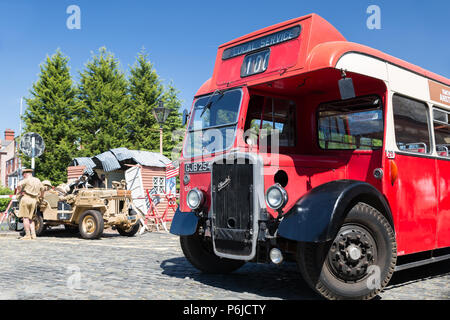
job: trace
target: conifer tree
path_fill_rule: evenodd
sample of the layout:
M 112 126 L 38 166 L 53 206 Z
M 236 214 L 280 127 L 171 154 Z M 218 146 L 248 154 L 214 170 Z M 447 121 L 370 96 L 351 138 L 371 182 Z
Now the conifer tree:
M 112 148 L 125 147 L 134 147 L 130 141 L 129 142 L 127 129 L 129 128 L 130 120 L 130 106 L 128 92 L 128 83 L 126 77 L 119 68 L 119 62 L 111 53 L 106 51 L 106 48 L 100 48 L 98 55 L 93 54 L 92 59 L 85 65 L 85 69 L 80 74 L 79 94 L 78 98 L 81 105 L 77 117 L 80 125 L 81 135 L 81 148 L 85 156 L 92 156 L 106 151 Z
M 159 152 L 159 125 L 153 115 L 153 109 L 158 106 L 159 101 L 163 101 L 165 106 L 172 110 L 163 126 L 163 152 L 166 156 L 170 156 L 172 150 L 177 141 L 172 141 L 172 132 L 181 127 L 181 118 L 178 110 L 181 105 L 181 103 L 177 96 L 178 92 L 171 83 L 165 88 L 148 58 L 148 54 L 142 51 L 138 56 L 136 61 L 130 71 L 129 83 L 130 87 L 131 119 L 129 131 L 129 139 L 135 149 L 155 151 L 153 152 Z
M 179 138 L 183 139 L 184 131 L 181 125 L 182 121 L 180 112 L 179 112 L 182 102 L 178 97 L 179 91 L 174 87 L 172 82 L 170 82 L 165 90 L 162 98 L 165 106 L 171 109 L 171 111 L 163 127 L 163 154 L 171 159 L 172 150 L 180 144 Z M 181 137 L 180 133 L 173 135 L 176 130 L 181 131 Z M 179 136 L 174 140 L 173 138 Z
M 130 69 L 129 85 L 131 109 L 131 121 L 128 129 L 129 139 L 132 143 L 135 149 L 155 151 L 159 150 L 159 127 L 153 114 L 153 110 L 158 104 L 163 92 L 163 87 L 157 74 L 144 51 L 142 51 L 138 56 L 135 63 Z
M 42 156 L 36 159 L 36 176 L 42 180 L 46 179 L 55 184 L 61 183 L 67 181 L 67 167 L 70 163 L 72 159 L 77 153 L 77 146 L 75 143 L 79 136 L 73 117 L 77 109 L 77 105 L 75 100 L 76 90 L 71 77 L 68 65 L 68 58 L 63 55 L 58 49 L 53 56 L 47 57 L 44 63 L 40 66 L 40 72 L 38 80 L 33 84 L 30 92 L 31 96 L 25 100 L 28 106 L 23 116 L 25 124 L 24 132 L 35 132 L 39 134 L 43 137 L 46 147 Z M 24 164 L 29 167 L 30 163 L 30 159 L 23 157 Z

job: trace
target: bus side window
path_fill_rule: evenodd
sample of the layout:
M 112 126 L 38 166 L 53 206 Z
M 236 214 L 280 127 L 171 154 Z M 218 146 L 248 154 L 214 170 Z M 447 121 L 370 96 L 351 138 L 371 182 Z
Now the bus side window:
M 247 112 L 246 119 L 246 123 L 244 129 L 244 140 L 247 144 L 252 145 L 256 145 L 259 136 L 261 123 L 261 111 L 264 106 L 264 96 L 253 95 L 250 100 Z
M 400 150 L 409 152 L 429 154 L 432 151 L 430 147 L 431 146 L 429 128 L 428 106 L 424 103 L 405 97 L 395 94 L 393 97 L 393 109 L 394 115 L 395 135 L 397 146 Z
M 436 151 L 439 156 L 446 157 L 450 157 L 450 135 L 449 112 L 439 109 L 435 107 L 433 110 L 434 129 L 436 146 Z
M 318 108 L 318 136 L 319 148 L 327 150 L 374 150 L 382 148 L 384 127 L 382 107 L 379 96 L 366 96 L 352 99 L 321 104 Z
M 279 136 L 279 147 L 294 147 L 296 144 L 296 103 L 290 100 L 258 96 L 256 95 L 251 97 L 247 113 L 246 122 L 244 129 L 244 139 L 247 144 L 256 144 L 256 139 L 261 143 L 267 143 L 269 147 L 271 143 L 271 134 L 277 129 Z

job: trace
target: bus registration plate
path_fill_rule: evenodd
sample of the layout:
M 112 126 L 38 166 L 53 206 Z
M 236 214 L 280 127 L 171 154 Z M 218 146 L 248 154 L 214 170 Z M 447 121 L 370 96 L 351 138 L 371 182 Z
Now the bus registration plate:
M 188 173 L 195 173 L 210 172 L 211 170 L 211 164 L 208 162 L 192 162 L 190 163 L 186 163 L 185 166 L 185 172 Z

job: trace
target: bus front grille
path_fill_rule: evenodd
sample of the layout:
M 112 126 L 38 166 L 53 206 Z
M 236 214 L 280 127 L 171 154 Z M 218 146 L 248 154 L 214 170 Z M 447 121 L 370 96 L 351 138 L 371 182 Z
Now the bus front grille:
M 212 168 L 212 218 L 213 234 L 216 250 L 222 253 L 237 255 L 249 255 L 252 248 L 252 235 L 253 213 L 252 207 L 253 199 L 253 170 L 252 165 L 247 160 L 246 163 L 222 164 L 213 163 Z

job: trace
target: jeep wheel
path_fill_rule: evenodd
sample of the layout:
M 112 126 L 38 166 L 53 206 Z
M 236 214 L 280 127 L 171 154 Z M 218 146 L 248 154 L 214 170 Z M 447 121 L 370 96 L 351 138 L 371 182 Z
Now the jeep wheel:
M 93 210 L 89 210 L 80 215 L 79 222 L 79 230 L 82 238 L 87 239 L 98 239 L 102 235 L 104 227 L 104 222 L 102 214 L 98 211 Z
M 245 264 L 245 261 L 228 259 L 219 257 L 214 254 L 212 246 L 212 243 L 205 240 L 197 234 L 189 236 L 180 236 L 180 240 L 182 251 L 189 262 L 196 268 L 205 273 L 211 273 L 215 274 L 228 273 L 235 271 Z
M 23 225 L 12 211 L 10 211 L 8 217 L 7 221 L 8 225 L 10 231 L 19 231 L 17 232 L 23 231 L 24 228 Z
M 35 230 L 36 236 L 40 236 L 45 231 L 46 227 L 44 223 L 42 215 L 39 212 L 33 216 L 33 221 L 35 225 Z
M 120 235 L 125 236 L 131 237 L 135 235 L 139 230 L 140 224 L 138 221 L 137 223 L 133 225 L 127 229 L 126 228 L 124 229 L 118 226 L 117 227 L 117 231 L 118 231 Z
M 396 262 L 396 243 L 393 229 L 385 217 L 377 210 L 370 206 L 363 203 L 358 203 L 349 212 L 334 240 L 322 243 L 299 243 L 297 257 L 298 264 L 301 274 L 310 287 L 327 299 L 370 299 L 374 297 L 387 285 L 393 274 Z

